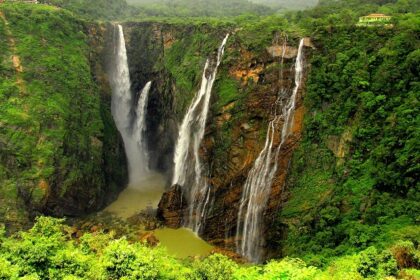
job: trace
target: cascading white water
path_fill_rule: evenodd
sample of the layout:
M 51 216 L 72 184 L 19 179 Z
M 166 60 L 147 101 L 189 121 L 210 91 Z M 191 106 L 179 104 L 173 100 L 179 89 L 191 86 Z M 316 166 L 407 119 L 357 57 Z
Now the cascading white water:
M 131 87 L 124 34 L 122 26 L 118 25 L 114 30 L 114 63 L 110 78 L 112 90 L 112 102 L 111 106 L 112 114 L 118 129 L 123 139 L 129 167 L 129 184 L 133 185 L 141 181 L 148 172 L 148 158 L 146 146 L 144 138 L 146 125 L 145 117 L 147 108 L 148 95 L 151 85 L 151 81 L 146 84 L 141 93 L 136 108 L 134 108 Z
M 236 236 L 237 244 L 237 252 L 251 260 L 257 262 L 261 259 L 261 251 L 264 241 L 261 233 L 263 214 L 267 204 L 271 190 L 271 187 L 278 168 L 278 159 L 281 148 L 289 135 L 291 126 L 293 120 L 297 94 L 301 86 L 303 71 L 303 50 L 304 42 L 302 38 L 300 42 L 295 65 L 295 84 L 292 92 L 284 107 L 283 105 L 279 115 L 276 107 L 280 105 L 280 95 L 276 102 L 273 120 L 269 122 L 264 148 L 260 153 L 248 175 L 244 185 L 238 213 L 237 230 Z M 276 133 L 282 123 L 281 136 L 281 140 L 278 146 L 274 149 L 274 144 Z M 287 89 L 281 89 L 282 94 L 287 93 Z M 285 45 L 283 48 L 283 59 L 286 47 Z
M 205 128 L 209 107 L 212 88 L 216 77 L 218 66 L 220 65 L 224 50 L 229 34 L 227 34 L 218 50 L 216 64 L 212 66 L 212 71 L 210 71 L 211 65 L 210 59 L 207 60 L 204 68 L 200 90 L 196 94 L 184 117 L 180 128 L 175 150 L 174 161 L 174 170 L 172 184 L 179 184 L 187 195 L 189 202 L 189 214 L 187 226 L 191 228 L 194 232 L 199 232 L 209 199 L 210 193 L 209 187 L 206 181 L 202 176 L 202 168 L 199 155 L 199 150 L 201 142 L 204 136 Z
M 124 136 L 128 135 L 131 121 L 130 113 L 132 101 L 132 96 L 130 88 L 131 86 L 131 81 L 130 81 L 125 42 L 122 26 L 118 25 L 116 29 L 114 29 L 114 39 L 114 55 L 115 63 L 112 75 L 110 75 L 112 90 L 112 101 L 111 108 L 114 119 L 118 129 L 124 138 Z
M 144 164 L 139 165 L 137 172 L 138 174 L 143 175 L 149 172 L 148 164 L 149 158 L 145 136 L 146 130 L 146 120 L 148 99 L 151 86 L 152 82 L 148 81 L 144 87 L 141 92 L 138 100 L 138 104 L 136 110 L 136 115 L 135 126 L 133 130 L 132 137 L 137 140 L 138 148 L 140 152 L 139 160 Z

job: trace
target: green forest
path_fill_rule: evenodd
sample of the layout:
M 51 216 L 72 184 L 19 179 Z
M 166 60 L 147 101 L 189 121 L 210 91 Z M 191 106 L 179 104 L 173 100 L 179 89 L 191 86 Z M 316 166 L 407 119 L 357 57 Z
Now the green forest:
M 340 279 L 383 279 L 387 276 L 395 275 L 401 262 L 413 265 L 419 261 L 417 252 L 412 242 L 400 241 L 388 250 L 381 250 L 371 247 L 356 254 L 349 256 L 337 258 L 329 267 L 323 270 L 306 264 L 301 259 L 287 258 L 277 261 L 271 261 L 263 266 L 239 265 L 222 254 L 214 254 L 204 259 L 179 260 L 172 257 L 161 247 L 151 248 L 141 243 L 130 243 L 124 238 L 116 239 L 112 233 L 85 234 L 78 240 L 74 240 L 71 236 L 71 229 L 63 225 L 62 220 L 40 217 L 29 232 L 23 232 L 11 238 L 4 238 L 4 228 L 2 232 L 0 255 L 0 275 L 2 279 L 216 279 L 220 280 L 229 279 Z M 414 279 L 419 276 L 415 269 L 406 269 L 403 274 Z M 404 255 L 404 259 L 395 260 L 392 254 Z
M 360 279 L 420 279 L 420 0 L 322 0 L 318 1 L 232 0 L 39 0 L 37 4 L 0 1 L 0 279 L 201 279 L 205 280 L 254 279 L 268 280 L 319 279 L 353 280 Z M 281 185 L 280 194 L 272 190 L 273 202 L 268 199 L 263 228 L 265 257 L 263 261 L 252 262 L 235 250 L 236 217 L 246 176 L 268 136 L 270 114 L 279 86 L 294 85 L 299 42 L 302 37 L 310 41 L 304 47 L 305 64 L 298 104 L 302 110 L 300 131 L 289 137 L 280 153 L 279 166 L 272 185 Z M 171 186 L 172 166 L 177 134 L 202 81 L 212 70 L 217 71 L 202 139 L 196 148 L 203 165 L 201 172 L 213 189 L 204 201 L 214 206 L 208 208 L 203 231 L 195 234 L 213 247 L 210 253 L 182 258 L 168 252 L 166 246 L 153 241 L 156 228 L 172 227 L 173 220 L 165 220 L 166 210 L 171 218 L 186 213 L 183 194 L 176 193 L 178 185 Z M 164 174 L 166 182 L 158 210 L 148 207 L 127 219 L 97 215 L 116 200 L 126 187 L 129 177 L 124 142 L 113 119 L 115 115 L 112 74 L 107 70 L 120 45 L 115 42 L 119 24 L 124 31 L 132 102 L 136 108 L 144 83 L 153 80 L 149 98 L 147 128 L 151 170 Z M 359 18 L 371 14 L 382 14 L 390 17 L 389 21 L 368 26 L 358 26 Z M 218 48 L 226 34 L 230 34 L 219 66 L 210 58 L 218 56 Z M 174 200 L 160 215 L 165 195 Z M 134 109 L 126 113 L 132 118 L 140 113 Z M 291 122 L 299 120 L 296 112 Z M 210 68 L 202 72 L 207 62 Z

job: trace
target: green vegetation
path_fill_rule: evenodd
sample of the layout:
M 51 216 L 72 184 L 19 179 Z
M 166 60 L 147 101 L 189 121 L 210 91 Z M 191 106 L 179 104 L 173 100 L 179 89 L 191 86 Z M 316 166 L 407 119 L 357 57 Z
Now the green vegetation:
M 420 58 L 419 54 L 420 42 L 418 35 L 420 23 L 418 10 L 413 4 L 413 13 L 399 14 L 400 8 L 406 1 L 398 1 L 393 5 L 386 5 L 387 9 L 394 11 L 394 29 L 355 27 L 358 11 L 345 10 L 351 19 L 343 17 L 339 13 L 317 18 L 309 18 L 303 23 L 311 33 L 318 50 L 313 54 L 305 99 L 306 113 L 304 136 L 300 146 L 294 155 L 288 184 L 289 197 L 278 217 L 279 230 L 287 230 L 287 238 L 279 242 L 284 255 L 303 257 L 312 264 L 325 264 L 335 256 L 352 253 L 374 246 L 385 248 L 400 238 L 407 239 L 416 244 L 420 241 L 419 214 L 420 129 L 419 106 L 420 81 L 419 72 Z M 329 24 L 329 19 L 334 20 L 334 27 Z M 323 14 L 323 9 L 318 8 L 317 13 Z M 368 6 L 359 5 L 361 11 Z M 326 6 L 325 10 L 330 11 L 331 6 Z
M 0 207 L 0 220 L 8 219 L 4 211 L 12 211 L 17 200 L 17 193 L 25 201 L 27 208 L 33 210 L 43 208 L 49 197 L 62 198 L 70 189 L 73 194 L 84 194 L 90 198 L 101 194 L 101 189 L 105 184 L 105 172 L 102 168 L 103 160 L 111 160 L 111 153 L 103 157 L 103 145 L 102 141 L 104 125 L 109 126 L 102 118 L 110 114 L 109 109 L 105 112 L 101 112 L 101 102 L 98 88 L 93 79 L 89 59 L 90 51 L 86 36 L 84 23 L 74 18 L 70 12 L 53 7 L 41 5 L 3 4 L 0 9 L 5 18 L 0 20 L 0 42 L 2 51 L 0 55 L 0 143 L 1 147 L 0 182 L 0 198 L 9 197 Z
M 265 48 L 273 43 L 273 38 L 286 34 L 292 39 L 310 35 L 316 48 L 308 57 L 311 67 L 306 84 L 305 106 L 307 110 L 302 140 L 293 157 L 286 187 L 288 199 L 277 216 L 275 229 L 279 233 L 269 244 L 276 244 L 279 255 L 292 257 L 258 266 L 242 266 L 217 253 L 203 260 L 178 260 L 168 255 L 163 248 L 153 248 L 105 233 L 87 234 L 76 240 L 70 237 L 71 230 L 55 219 L 41 218 L 31 230 L 6 238 L 2 232 L 0 239 L 0 279 L 141 279 L 382 279 L 388 276 L 419 278 L 420 240 L 419 213 L 420 129 L 419 99 L 420 87 L 420 4 L 417 0 L 323 1 L 314 9 L 280 15 L 260 16 L 271 11 L 248 2 L 200 1 L 194 6 L 186 0 L 143 3 L 133 10 L 123 1 L 44 0 L 63 9 L 41 5 L 1 4 L 0 10 L 4 16 L 0 21 L 0 198 L 0 222 L 26 219 L 25 209 L 51 211 L 45 204 L 51 194 L 69 203 L 80 203 L 79 197 L 97 198 L 109 183 L 102 164 L 106 161 L 110 170 L 115 166 L 102 145 L 116 148 L 116 131 L 92 73 L 91 50 L 87 41 L 88 19 L 113 20 L 127 18 L 155 17 L 156 21 L 182 26 L 174 41 L 168 41 L 161 61 L 151 63 L 154 72 L 167 71 L 174 95 L 176 113 L 180 119 L 199 86 L 206 57 L 215 53 L 227 31 L 233 31 L 215 85 L 215 101 L 212 111 L 226 116 L 214 135 L 213 163 L 218 169 L 226 168 L 226 155 L 232 147 L 233 128 L 249 121 L 243 107 L 244 100 L 258 87 L 252 81 L 246 87 L 229 75 L 230 68 L 243 54 L 239 51 L 244 49 L 252 56 L 266 54 Z M 392 28 L 377 27 L 367 28 L 355 26 L 359 17 L 374 12 L 381 12 L 392 16 Z M 265 74 L 273 74 L 278 66 L 272 62 Z M 187 16 L 195 19 L 167 18 L 163 17 Z M 154 29 L 148 27 L 146 35 L 152 37 Z M 155 41 L 141 44 L 153 48 Z M 223 108 L 232 102 L 236 102 L 223 113 Z M 140 49 L 145 57 L 153 55 Z M 152 57 L 160 57 L 159 49 Z
M 71 11 L 80 16 L 91 19 L 112 20 L 124 19 L 130 17 L 134 18 L 167 17 L 222 17 L 235 16 L 243 14 L 253 14 L 262 15 L 274 12 L 269 7 L 252 3 L 246 0 L 232 0 L 228 1 L 214 0 L 152 0 L 154 1 L 146 0 L 49 0 L 40 0 L 39 2 L 64 8 Z
M 267 46 L 270 46 L 273 42 L 273 36 L 283 34 L 287 34 L 291 38 L 297 38 L 302 37 L 305 31 L 296 24 L 291 21 L 288 21 L 284 16 L 274 15 L 264 17 L 260 17 L 247 15 L 243 15 L 235 18 L 234 23 L 242 29 L 237 33 L 240 41 L 247 50 L 257 53 L 263 52 Z M 294 44 L 290 40 L 289 44 Z
M 139 11 L 138 17 L 151 17 L 155 16 L 162 17 L 217 17 L 236 16 L 242 14 L 249 13 L 262 15 L 272 12 L 268 7 L 251 3 L 247 0 L 231 0 L 229 1 L 219 0 L 145 0 L 129 0 L 128 3 L 137 6 Z
M 220 106 L 226 106 L 224 105 L 230 104 L 229 103 L 237 100 L 239 95 L 238 92 L 239 84 L 238 86 L 238 81 L 230 77 L 229 77 L 227 73 L 223 73 L 221 79 L 217 81 L 217 86 L 214 91 L 218 93 L 219 98 L 216 103 Z M 220 111 L 220 107 L 218 111 Z
M 124 18 L 131 15 L 136 13 L 132 8 L 128 6 L 127 2 L 124 0 L 39 0 L 40 3 L 50 4 L 55 6 L 64 8 L 73 12 L 81 16 L 92 19 L 112 20 Z
M 255 3 L 266 5 L 273 8 L 274 9 L 282 11 L 285 10 L 301 10 L 310 8 L 314 6 L 318 3 L 318 0 L 250 0 Z
M 204 259 L 188 260 L 180 260 L 169 256 L 163 248 L 159 247 L 152 248 L 142 243 L 129 243 L 125 238 L 115 239 L 112 233 L 86 233 L 78 239 L 71 238 L 72 229 L 63 225 L 61 220 L 44 217 L 39 217 L 33 228 L 26 232 L 20 232 L 11 237 L 5 237 L 4 229 L 0 227 L 0 279 L 123 279 L 155 279 L 238 280 L 260 280 L 283 279 L 303 280 L 324 279 L 380 279 L 397 274 L 399 265 L 406 264 L 419 265 L 420 257 L 410 242 L 399 242 L 389 250 L 379 251 L 373 246 L 356 255 L 348 256 L 337 259 L 331 266 L 324 270 L 311 266 L 307 266 L 302 260 L 286 258 L 280 261 L 271 261 L 263 266 L 245 266 L 237 264 L 223 255 L 215 254 Z M 406 276 L 419 274 L 417 270 L 412 269 L 402 271 Z
M 176 41 L 166 50 L 163 62 L 163 67 L 168 70 L 170 74 L 173 78 L 176 85 L 176 90 L 175 94 L 176 102 L 176 112 L 181 119 L 186 109 L 190 104 L 193 97 L 199 88 L 202 77 L 204 66 L 208 55 L 213 55 L 222 41 L 223 37 L 215 34 L 215 30 L 211 30 L 205 26 L 202 26 L 192 33 L 188 34 L 183 34 L 182 39 Z
M 312 9 L 295 13 L 290 13 L 287 17 L 304 25 L 308 31 L 315 32 L 316 29 L 328 26 L 342 26 L 351 25 L 357 22 L 360 16 L 365 16 L 372 13 L 383 13 L 391 16 L 396 14 L 396 16 L 408 13 L 417 13 L 420 9 L 420 2 L 416 0 L 351 0 L 345 1 L 337 0 L 321 0 L 319 5 Z

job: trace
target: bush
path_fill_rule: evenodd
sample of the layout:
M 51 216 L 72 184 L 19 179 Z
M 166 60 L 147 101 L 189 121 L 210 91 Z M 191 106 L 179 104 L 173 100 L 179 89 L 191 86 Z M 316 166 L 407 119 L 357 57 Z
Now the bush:
M 180 260 L 171 256 L 160 246 L 152 248 L 140 242 L 130 243 L 124 238 L 114 239 L 112 234 L 97 233 L 93 234 L 84 234 L 79 240 L 74 240 L 65 234 L 69 229 L 63 225 L 63 220 L 46 217 L 39 217 L 31 230 L 9 237 L 2 237 L 0 244 L 0 280 L 13 279 L 56 279 L 60 280 L 89 279 L 160 279 L 187 280 L 191 279 L 202 280 L 284 280 L 288 279 L 299 280 L 325 279 L 350 280 L 357 280 L 365 277 L 379 279 L 392 275 L 397 275 L 397 263 L 390 251 L 399 258 L 405 261 L 401 266 L 418 267 L 418 253 L 410 242 L 400 241 L 392 247 L 391 251 L 387 250 L 380 251 L 374 247 L 370 247 L 359 254 L 337 258 L 324 270 L 308 265 L 300 259 L 288 258 L 280 260 L 273 260 L 264 265 L 239 265 L 224 255 L 214 254 L 203 259 L 189 260 Z M 415 269 L 401 271 L 401 273 L 416 275 Z M 324 261 L 320 259 L 321 265 L 325 265 Z
M 231 276 L 238 267 L 234 262 L 225 256 L 219 254 L 215 254 L 208 257 L 202 261 L 196 261 L 194 265 L 195 271 L 194 269 L 195 274 L 194 275 L 195 279 L 212 280 L 227 280 L 231 279 Z
M 397 262 L 398 266 L 400 269 L 407 268 L 413 268 L 420 269 L 420 254 L 419 250 L 416 250 L 413 243 L 410 241 L 398 241 L 391 249 L 391 251 L 393 255 Z
M 359 256 L 359 264 L 357 269 L 360 274 L 364 277 L 382 277 L 396 275 L 397 271 L 397 264 L 390 251 L 378 252 L 375 247 L 369 247 L 369 248 L 361 252 Z

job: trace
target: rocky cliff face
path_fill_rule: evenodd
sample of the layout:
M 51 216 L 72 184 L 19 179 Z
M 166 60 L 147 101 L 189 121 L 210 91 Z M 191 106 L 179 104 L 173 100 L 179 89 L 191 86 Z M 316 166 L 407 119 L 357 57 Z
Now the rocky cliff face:
M 270 120 L 272 108 L 281 87 L 293 87 L 293 67 L 299 38 L 290 39 L 282 67 L 280 55 L 284 51 L 275 39 L 265 42 L 263 47 L 251 48 L 247 42 L 247 34 L 230 26 L 214 26 L 198 24 L 170 24 L 143 22 L 124 24 L 124 28 L 133 93 L 137 96 L 147 81 L 152 81 L 147 121 L 148 143 L 152 161 L 150 167 L 164 172 L 171 177 L 174 148 L 178 133 L 178 125 L 200 84 L 203 69 L 206 59 L 216 55 L 218 46 L 227 33 L 231 33 L 217 79 L 214 86 L 205 137 L 200 151 L 203 164 L 208 172 L 207 180 L 211 188 L 211 205 L 201 234 L 207 240 L 217 245 L 233 249 L 239 199 L 248 173 L 264 144 L 267 126 Z M 67 126 L 58 128 L 65 136 L 53 142 L 57 159 L 49 175 L 25 181 L 16 188 L 18 201 L 25 202 L 27 213 L 21 217 L 44 213 L 59 216 L 75 216 L 97 210 L 112 200 L 124 185 L 127 177 L 125 159 L 122 142 L 115 127 L 110 111 L 111 92 L 105 70 L 113 50 L 112 41 L 114 25 L 84 24 L 77 27 L 84 29 L 84 49 L 77 54 L 85 64 L 82 66 L 90 91 L 74 97 L 71 92 L 62 94 L 63 98 L 72 104 L 60 118 L 67 119 Z M 303 94 L 303 88 L 299 94 L 292 133 L 281 151 L 279 167 L 265 215 L 265 225 L 270 225 L 273 216 L 279 205 L 290 156 L 300 137 L 304 110 L 301 102 Z M 169 226 L 176 227 L 182 225 L 186 213 L 187 205 L 179 186 L 168 187 L 168 191 L 164 196 L 159 206 L 159 215 Z M 2 161 L 12 171 L 14 157 L 11 153 L 2 155 Z M 32 71 L 23 57 L 21 64 L 24 71 Z M 47 116 L 44 120 L 48 123 L 54 116 Z M 281 132 L 274 143 L 279 144 Z
M 133 91 L 137 96 L 148 81 L 152 81 L 152 86 L 149 95 L 148 116 L 147 120 L 148 144 L 151 161 L 151 167 L 165 173 L 170 179 L 172 170 L 174 148 L 178 133 L 178 125 L 181 121 L 185 110 L 193 96 L 199 84 L 206 56 L 217 49 L 218 38 L 223 32 L 205 25 L 201 26 L 144 22 L 139 23 L 124 23 L 124 29 L 127 45 L 127 52 Z M 206 34 L 205 38 L 201 38 L 202 34 Z
M 110 88 L 106 70 L 107 59 L 106 36 L 107 30 L 105 26 L 94 24 L 85 24 L 84 29 L 89 47 L 88 59 L 91 77 L 97 88 L 98 102 L 99 111 L 95 111 L 95 118 L 99 119 L 103 126 L 101 133 L 97 138 L 93 140 L 95 146 L 100 147 L 101 155 L 97 158 L 86 159 L 90 165 L 97 165 L 101 172 L 97 175 L 100 176 L 99 184 L 87 178 L 85 182 L 76 182 L 64 189 L 61 183 L 57 183 L 53 190 L 46 200 L 44 208 L 40 210 L 44 213 L 56 216 L 78 216 L 99 210 L 113 201 L 125 186 L 128 178 L 127 169 L 127 164 L 124 149 L 123 141 L 116 128 L 111 112 L 111 97 L 112 93 Z M 84 135 L 84 137 L 89 137 L 89 135 Z
M 75 216 L 98 210 L 115 197 L 124 185 L 127 177 L 125 169 L 125 154 L 110 112 L 110 92 L 102 61 L 102 55 L 105 30 L 100 26 L 81 22 L 65 11 L 40 7 L 36 9 L 28 5 L 15 10 L 13 6 L 2 7 L 0 41 L 2 52 L 0 56 L 1 71 L 0 75 L 5 78 L 1 91 L 8 94 L 1 96 L 0 131 L 0 222 L 6 224 L 10 230 L 28 224 L 35 215 L 48 214 L 56 216 Z M 41 19 L 44 27 L 35 27 L 34 22 Z M 15 57 L 19 58 L 19 72 L 16 68 L 16 61 Z M 46 28 L 51 25 L 58 28 Z M 21 19 L 21 12 L 26 15 Z
M 235 245 L 236 224 L 242 189 L 248 173 L 264 144 L 267 125 L 270 120 L 273 106 L 280 88 L 285 87 L 292 88 L 294 75 L 293 67 L 297 53 L 298 38 L 291 40 L 285 52 L 283 75 L 280 74 L 282 47 L 276 40 L 257 50 L 250 50 L 244 41 L 244 34 L 229 27 L 216 29 L 209 26 L 185 26 L 151 23 L 129 23 L 124 25 L 128 45 L 127 49 L 130 63 L 130 70 L 134 91 L 139 91 L 148 80 L 153 80 L 154 85 L 151 95 L 152 100 L 149 106 L 149 142 L 156 159 L 155 166 L 167 172 L 169 179 L 172 168 L 173 151 L 177 135 L 177 125 L 181 122 L 185 108 L 198 88 L 202 69 L 207 56 L 213 56 L 225 33 L 231 32 L 226 51 L 213 91 L 211 112 L 208 118 L 206 133 L 201 149 L 202 160 L 210 174 L 207 179 L 211 187 L 211 208 L 201 235 L 207 240 L 216 245 L 234 249 Z M 281 150 L 279 167 L 265 214 L 265 233 L 269 234 L 268 228 L 281 202 L 282 192 L 292 152 L 300 140 L 304 110 L 302 103 L 305 87 L 299 90 L 295 115 L 293 121 L 292 132 Z M 178 186 L 172 186 L 163 197 L 159 206 L 159 215 L 170 227 L 179 227 L 187 214 L 187 206 Z M 210 47 L 204 48 L 200 46 L 196 39 L 203 30 L 207 33 Z M 182 70 L 184 64 L 193 68 L 191 75 L 184 77 L 175 71 Z M 310 41 L 306 40 L 306 55 L 310 54 Z M 190 87 L 185 86 L 184 78 L 189 78 Z M 279 144 L 281 132 L 279 130 L 275 145 Z M 199 62 L 194 65 L 190 62 Z
M 208 240 L 217 245 L 235 249 L 235 240 L 239 202 L 247 175 L 264 145 L 267 126 L 272 117 L 271 113 L 279 91 L 282 87 L 293 88 L 294 73 L 291 69 L 294 63 L 297 53 L 297 43 L 289 42 L 285 57 L 283 75 L 279 72 L 280 62 L 279 57 L 282 52 L 274 52 L 269 50 L 282 47 L 275 44 L 267 48 L 267 51 L 257 53 L 247 51 L 233 36 L 234 40 L 228 51 L 239 50 L 240 55 L 229 61 L 224 67 L 229 79 L 236 80 L 238 93 L 242 93 L 242 97 L 221 106 L 214 106 L 212 124 L 209 128 L 203 149 L 203 156 L 209 162 L 210 172 L 209 182 L 212 187 L 213 204 L 206 221 L 203 236 Z M 282 191 L 293 149 L 297 146 L 301 135 L 304 110 L 302 102 L 305 88 L 301 87 L 298 93 L 296 109 L 290 136 L 283 145 L 279 156 L 278 169 L 264 215 L 262 238 L 269 235 L 272 222 L 282 200 Z M 278 146 L 280 142 L 281 131 L 277 131 L 274 145 Z M 220 85 L 215 91 L 215 95 L 220 97 L 223 92 Z M 220 102 L 220 98 L 216 103 Z

